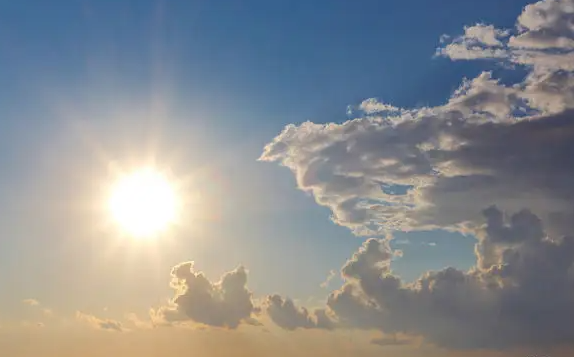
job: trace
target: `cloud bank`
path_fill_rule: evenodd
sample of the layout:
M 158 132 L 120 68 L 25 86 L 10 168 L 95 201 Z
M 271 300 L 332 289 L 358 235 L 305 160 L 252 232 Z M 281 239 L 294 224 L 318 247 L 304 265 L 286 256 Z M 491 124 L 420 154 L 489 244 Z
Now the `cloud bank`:
M 476 235 L 476 267 L 467 272 L 451 268 L 426 274 L 409 286 L 391 273 L 390 262 L 395 253 L 389 248 L 388 239 L 369 239 L 341 270 L 346 284 L 329 296 L 326 310 L 334 327 L 379 330 L 386 334 L 402 334 L 421 337 L 432 344 L 453 349 L 486 348 L 542 347 L 574 344 L 574 198 L 574 44 L 574 0 L 544 0 L 525 7 L 514 29 L 501 29 L 485 24 L 469 25 L 459 37 L 443 37 L 437 54 L 455 60 L 492 60 L 507 66 L 523 66 L 529 73 L 521 83 L 504 84 L 487 72 L 471 80 L 465 80 L 443 105 L 416 109 L 403 109 L 370 98 L 356 107 L 361 116 L 343 123 L 289 125 L 265 147 L 259 160 L 278 163 L 290 169 L 296 178 L 299 189 L 312 194 L 318 204 L 330 208 L 333 221 L 361 236 L 385 235 L 394 230 L 448 229 Z M 286 328 L 318 328 L 310 312 L 277 295 L 268 300 L 273 321 Z M 382 339 L 382 345 L 393 341 Z

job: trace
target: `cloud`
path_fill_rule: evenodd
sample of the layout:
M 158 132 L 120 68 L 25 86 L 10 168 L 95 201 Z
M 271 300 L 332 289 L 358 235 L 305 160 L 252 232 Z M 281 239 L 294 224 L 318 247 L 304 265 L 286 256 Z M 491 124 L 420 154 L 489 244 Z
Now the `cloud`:
M 465 80 L 443 105 L 395 112 L 375 112 L 369 109 L 361 116 L 343 123 L 289 125 L 265 147 L 259 160 L 279 163 L 292 171 L 301 190 L 311 193 L 318 204 L 331 208 L 333 222 L 350 228 L 356 235 L 369 236 L 383 235 L 388 230 L 420 230 L 429 229 L 472 230 L 483 222 L 482 209 L 495 204 L 504 211 L 515 212 L 527 207 L 547 224 L 549 234 L 566 234 L 571 231 L 574 211 L 574 191 L 569 183 L 574 174 L 568 159 L 574 151 L 574 121 L 570 120 L 574 112 L 574 72 L 566 71 L 561 65 L 545 62 L 543 71 L 540 66 L 533 67 L 524 82 L 505 86 L 488 71 L 471 80 Z M 486 46 L 497 46 L 511 34 L 484 24 L 465 28 L 465 41 L 474 41 Z M 574 1 L 552 1 L 540 2 L 532 6 L 544 7 L 546 3 L 560 10 Z M 389 187 L 402 187 L 403 193 L 390 192 Z M 533 26 L 520 28 L 521 35 L 533 30 Z M 557 20 L 544 26 L 564 26 Z M 369 107 L 376 107 L 376 103 L 369 99 Z M 532 11 L 527 8 L 522 18 Z
M 137 314 L 133 313 L 129 313 L 125 315 L 125 319 L 134 325 L 136 328 L 141 329 L 150 329 L 154 327 L 153 321 L 151 319 L 149 320 L 144 320 L 140 318 Z
M 491 59 L 506 60 L 512 63 L 535 66 L 538 70 L 557 69 L 574 70 L 574 29 L 572 25 L 574 18 L 574 0 L 543 0 L 525 7 L 522 13 L 518 18 L 516 28 L 511 30 L 500 30 L 491 25 L 481 24 L 465 28 L 465 33 L 449 42 L 441 41 L 445 45 L 437 50 L 437 54 L 456 60 Z
M 118 332 L 125 332 L 126 330 L 120 322 L 115 320 L 107 319 L 101 319 L 93 315 L 87 314 L 77 311 L 76 314 L 76 319 L 85 323 L 94 328 L 104 330 Z
M 267 298 L 265 304 L 267 314 L 276 325 L 287 330 L 320 328 L 329 330 L 335 328 L 335 323 L 323 308 L 316 310 L 310 314 L 306 308 L 296 307 L 294 303 L 291 299 L 285 299 L 278 295 L 272 295 Z
M 493 25 L 478 24 L 470 27 L 465 27 L 465 34 L 455 38 L 443 48 L 439 48 L 436 54 L 448 57 L 454 60 L 464 59 L 465 60 L 480 59 L 503 58 L 508 57 L 508 52 L 504 47 L 502 40 L 508 36 L 508 32 L 497 29 Z M 445 37 L 441 42 L 445 43 Z
M 371 114 L 383 112 L 396 112 L 401 111 L 401 109 L 392 105 L 379 102 L 376 98 L 372 98 L 363 101 L 359 106 L 359 109 L 366 113 Z
M 535 49 L 574 49 L 574 28 L 572 24 L 574 20 L 574 2 L 571 0 L 545 0 L 525 7 L 523 12 L 518 19 L 517 25 L 519 29 L 518 33 L 510 39 L 509 45 L 513 47 Z
M 506 348 L 522 346 L 548 347 L 563 344 L 572 344 L 574 335 L 574 236 L 553 240 L 548 239 L 539 219 L 526 209 L 505 220 L 501 211 L 494 206 L 484 211 L 488 222 L 482 227 L 477 248 L 478 267 L 466 272 L 450 268 L 441 271 L 428 273 L 412 284 L 406 285 L 393 275 L 389 267 L 390 252 L 385 241 L 370 239 L 342 270 L 348 282 L 339 290 L 331 294 L 327 304 L 343 326 L 365 329 L 378 329 L 386 333 L 401 333 L 413 336 L 422 336 L 429 342 L 439 346 L 458 349 L 491 348 Z
M 33 299 L 26 299 L 21 302 L 23 303 L 30 306 L 39 306 L 40 304 L 37 300 Z
M 292 171 L 300 189 L 313 195 L 317 203 L 330 209 L 333 221 L 361 236 L 388 236 L 384 239 L 370 238 L 341 270 L 346 283 L 328 297 L 327 310 L 338 328 L 352 328 L 421 337 L 433 344 L 450 349 L 536 347 L 572 345 L 574 338 L 574 169 L 574 28 L 574 0 L 544 0 L 526 7 L 518 19 L 516 29 L 507 30 L 481 24 L 465 28 L 462 37 L 442 37 L 439 54 L 454 59 L 490 59 L 505 64 L 523 65 L 529 73 L 523 81 L 506 85 L 487 72 L 465 81 L 442 105 L 415 109 L 385 110 L 393 105 L 371 100 L 358 106 L 363 115 L 342 123 L 288 125 L 263 150 L 260 161 L 276 162 Z M 451 268 L 425 274 L 412 284 L 406 284 L 391 271 L 391 260 L 398 254 L 389 247 L 389 231 L 442 229 L 474 234 L 477 238 L 475 267 L 467 272 Z M 294 326 L 309 325 L 309 313 L 288 303 L 281 311 Z M 284 299 L 276 298 L 278 307 L 286 304 Z
M 252 316 L 257 310 L 252 301 L 252 294 L 247 288 L 247 271 L 242 266 L 223 275 L 220 281 L 216 283 L 211 282 L 200 272 L 195 272 L 193 268 L 193 262 L 184 262 L 174 267 L 171 272 L 172 280 L 171 286 L 175 289 L 175 296 L 171 305 L 159 309 L 156 314 L 168 322 L 176 322 L 191 321 L 211 326 L 235 329 L 242 323 L 253 324 Z
M 34 299 L 26 299 L 22 300 L 22 303 L 32 307 L 39 308 L 43 315 L 47 317 L 53 317 L 54 313 L 51 309 L 47 308 L 43 308 L 38 300 Z
M 397 346 L 408 345 L 412 343 L 412 341 L 408 339 L 400 339 L 395 336 L 391 337 L 384 337 L 373 339 L 371 342 L 374 344 L 382 346 Z
M 323 281 L 320 285 L 321 288 L 327 288 L 332 280 L 336 277 L 336 271 L 334 270 L 330 270 L 329 274 L 324 282 Z

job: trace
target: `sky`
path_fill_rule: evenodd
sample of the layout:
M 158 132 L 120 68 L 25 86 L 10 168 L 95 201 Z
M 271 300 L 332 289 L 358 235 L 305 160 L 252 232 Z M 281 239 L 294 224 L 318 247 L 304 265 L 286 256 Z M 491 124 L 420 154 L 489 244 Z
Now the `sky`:
M 394 2 L 369 0 L 259 1 L 77 0 L 0 2 L 0 302 L 0 351 L 9 356 L 158 356 L 187 350 L 198 355 L 397 356 L 568 356 L 574 349 L 574 259 L 572 166 L 574 101 L 574 0 L 459 0 Z M 152 167 L 166 175 L 185 205 L 178 222 L 150 239 L 137 239 L 115 222 L 105 203 L 119 176 Z

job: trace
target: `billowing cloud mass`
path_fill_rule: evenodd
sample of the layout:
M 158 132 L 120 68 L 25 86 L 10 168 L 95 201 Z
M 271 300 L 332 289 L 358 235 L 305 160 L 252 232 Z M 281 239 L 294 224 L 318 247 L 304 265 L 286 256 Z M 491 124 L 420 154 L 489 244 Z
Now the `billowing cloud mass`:
M 526 7 L 520 16 L 515 29 L 501 29 L 485 24 L 466 27 L 463 35 L 444 42 L 437 54 L 456 60 L 486 59 L 524 67 L 530 72 L 523 82 L 505 85 L 486 72 L 462 84 L 443 105 L 416 109 L 398 109 L 388 104 L 369 99 L 356 108 L 363 114 L 344 123 L 288 125 L 265 149 L 259 160 L 278 163 L 292 170 L 300 189 L 313 195 L 317 203 L 330 209 L 335 222 L 349 228 L 357 235 L 374 236 L 397 230 L 447 229 L 476 234 L 477 267 L 467 272 L 451 268 L 426 274 L 413 284 L 406 285 L 389 270 L 392 256 L 387 240 L 369 239 L 342 269 L 345 285 L 330 295 L 327 306 L 338 327 L 380 330 L 384 333 L 419 336 L 436 345 L 452 348 L 503 348 L 521 346 L 547 346 L 574 343 L 574 134 L 574 0 L 543 0 Z M 311 326 L 309 313 L 279 297 L 273 297 L 278 324 L 293 328 Z
M 171 272 L 172 280 L 171 286 L 175 289 L 176 293 L 171 306 L 161 308 L 158 312 L 167 322 L 190 321 L 216 327 L 236 328 L 243 322 L 253 324 L 252 316 L 257 310 L 252 301 L 252 294 L 247 288 L 247 272 L 242 266 L 223 275 L 219 282 L 213 283 L 207 279 L 203 273 L 194 271 L 192 262 L 185 262 L 174 267 Z
M 414 336 L 422 336 L 430 342 L 443 347 L 458 348 L 503 348 L 521 346 L 551 346 L 574 343 L 574 236 L 552 240 L 547 237 L 539 219 L 528 211 L 519 212 L 505 221 L 501 212 L 495 206 L 484 211 L 487 221 L 481 231 L 477 248 L 480 266 L 466 273 L 452 268 L 427 274 L 411 285 L 405 285 L 389 271 L 388 250 L 380 240 L 371 239 L 342 269 L 348 281 L 343 288 L 331 294 L 327 303 L 344 326 L 367 329 L 378 329 L 387 333 L 403 333 Z
M 573 173 L 569 158 L 573 150 L 574 123 L 570 109 L 574 107 L 574 74 L 539 57 L 529 76 L 524 82 L 505 86 L 486 72 L 473 80 L 465 81 L 446 103 L 441 106 L 393 112 L 366 111 L 363 116 L 343 123 L 289 125 L 265 149 L 260 160 L 280 163 L 293 171 L 300 189 L 312 193 L 318 203 L 332 209 L 334 221 L 362 235 L 380 234 L 389 229 L 461 228 L 482 221 L 481 210 L 493 204 L 505 211 L 516 212 L 523 208 L 528 208 L 546 222 L 552 222 L 549 231 L 569 232 L 568 219 L 574 212 L 572 197 L 574 192 L 569 183 Z M 553 31 L 545 31 L 546 37 L 570 38 L 562 17 L 569 18 L 574 0 L 548 0 L 527 7 L 520 18 L 521 25 L 515 34 L 484 25 L 467 28 L 464 36 L 487 46 L 497 46 L 505 38 L 540 38 L 533 34 L 552 26 Z M 553 21 L 532 20 L 534 8 L 552 9 Z M 372 101 L 367 106 L 372 109 L 377 107 Z M 565 14 L 558 16 L 558 9 L 564 9 Z M 561 56 L 568 53 L 564 47 Z M 574 54 L 568 59 L 574 63 Z
M 126 331 L 121 322 L 115 320 L 109 319 L 101 319 L 93 315 L 88 314 L 77 311 L 76 313 L 76 317 L 78 320 L 83 322 L 94 328 L 98 329 L 118 332 L 122 332 Z

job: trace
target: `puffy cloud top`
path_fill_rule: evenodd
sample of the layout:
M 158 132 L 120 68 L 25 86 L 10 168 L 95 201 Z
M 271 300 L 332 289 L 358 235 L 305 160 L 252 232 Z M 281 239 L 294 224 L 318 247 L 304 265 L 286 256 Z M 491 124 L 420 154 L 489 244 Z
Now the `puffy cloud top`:
M 536 57 L 531 72 L 523 82 L 505 86 L 486 72 L 472 80 L 466 80 L 444 105 L 410 110 L 400 109 L 370 99 L 360 105 L 364 115 L 344 123 L 288 125 L 265 149 L 259 160 L 282 163 L 295 174 L 299 188 L 313 194 L 318 204 L 331 208 L 334 222 L 348 227 L 359 235 L 378 235 L 393 229 L 407 230 L 440 228 L 455 229 L 476 228 L 483 220 L 482 209 L 494 204 L 506 211 L 516 212 L 527 207 L 546 223 L 550 234 L 567 234 L 571 228 L 570 222 L 574 209 L 569 181 L 574 174 L 569 158 L 573 151 L 574 73 L 552 60 L 546 60 L 548 56 L 567 56 L 569 63 L 574 63 L 574 57 L 566 46 L 558 53 L 538 49 L 517 49 L 507 43 L 518 36 L 525 38 L 541 31 L 545 34 L 568 38 L 574 0 L 547 0 L 528 6 L 520 17 L 518 29 L 513 32 L 482 24 L 466 28 L 464 36 L 450 43 L 487 51 L 499 48 L 509 53 L 503 56 L 502 61 L 514 61 L 520 56 Z M 398 194 L 388 188 L 402 188 L 403 194 Z
M 288 330 L 318 328 L 330 330 L 336 326 L 334 322 L 324 309 L 318 309 L 313 312 L 315 313 L 309 313 L 307 309 L 302 307 L 296 307 L 294 303 L 291 299 L 285 299 L 278 295 L 270 295 L 265 302 L 267 313 L 274 323 L 283 328 Z
M 389 104 L 371 99 L 359 104 L 360 116 L 343 123 L 289 125 L 265 147 L 259 160 L 278 163 L 292 170 L 300 189 L 312 194 L 317 203 L 330 209 L 333 221 L 363 236 L 385 235 L 394 230 L 449 229 L 473 234 L 477 237 L 476 252 L 477 266 L 468 272 L 450 268 L 426 274 L 413 284 L 404 284 L 389 268 L 393 253 L 386 239 L 369 239 L 341 270 L 346 284 L 328 297 L 327 311 L 340 328 L 380 329 L 384 334 L 419 336 L 436 345 L 451 348 L 507 348 L 521 346 L 544 347 L 574 343 L 574 160 L 574 0 L 544 0 L 525 7 L 514 29 L 499 29 L 486 23 L 467 27 L 461 36 L 443 39 L 438 54 L 454 60 L 490 59 L 506 65 L 523 66 L 530 72 L 523 81 L 510 85 L 501 83 L 487 72 L 462 84 L 443 105 L 416 109 L 398 109 Z M 276 296 L 272 305 L 289 317 L 290 326 L 311 327 L 309 313 Z M 395 341 L 383 338 L 381 345 Z
M 188 320 L 211 326 L 232 328 L 236 328 L 244 321 L 248 321 L 256 310 L 252 301 L 252 294 L 247 288 L 247 273 L 244 267 L 240 267 L 223 275 L 219 282 L 213 283 L 206 278 L 204 274 L 193 270 L 193 262 L 184 262 L 174 267 L 171 272 L 172 280 L 171 286 L 175 289 L 176 294 L 172 302 L 174 306 L 164 307 L 159 311 L 168 322 L 184 321 Z
M 495 206 L 484 211 L 488 221 L 481 229 L 477 246 L 477 256 L 482 263 L 480 268 L 465 272 L 450 268 L 437 272 L 428 273 L 413 284 L 406 285 L 388 271 L 389 254 L 380 254 L 386 250 L 381 241 L 368 240 L 363 247 L 343 268 L 347 275 L 347 285 L 329 296 L 328 305 L 344 325 L 366 329 L 379 329 L 386 333 L 402 333 L 414 336 L 423 336 L 430 342 L 443 347 L 456 348 L 501 348 L 521 346 L 552 346 L 572 343 L 574 339 L 574 237 L 569 236 L 554 240 L 548 239 L 538 218 L 528 211 L 522 211 L 506 219 Z

